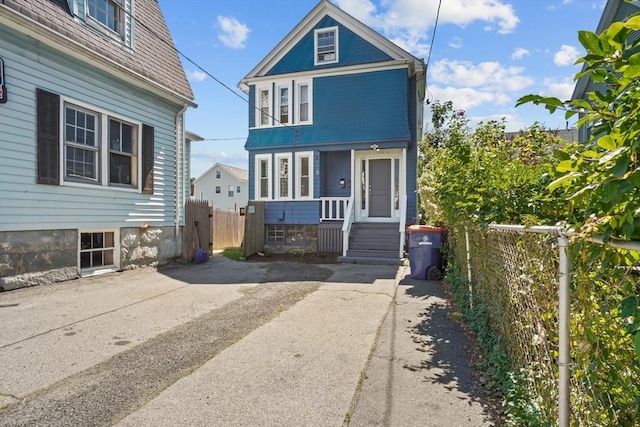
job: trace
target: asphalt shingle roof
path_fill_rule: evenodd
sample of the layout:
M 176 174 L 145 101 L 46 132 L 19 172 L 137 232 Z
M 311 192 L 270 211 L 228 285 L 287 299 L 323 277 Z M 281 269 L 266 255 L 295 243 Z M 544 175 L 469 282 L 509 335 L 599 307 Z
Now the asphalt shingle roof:
M 113 42 L 83 23 L 81 19 L 76 20 L 69 10 L 68 6 L 64 0 L 2 0 L 1 4 L 41 24 L 56 33 L 74 41 L 127 69 L 145 77 L 167 89 L 192 101 L 194 96 L 177 53 L 157 0 L 135 0 L 134 14 L 135 20 L 134 27 L 133 50 Z

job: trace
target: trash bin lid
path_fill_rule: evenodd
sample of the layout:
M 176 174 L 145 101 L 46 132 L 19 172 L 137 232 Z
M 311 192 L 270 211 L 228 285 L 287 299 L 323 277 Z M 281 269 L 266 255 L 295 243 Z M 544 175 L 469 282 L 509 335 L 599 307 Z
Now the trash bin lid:
M 432 226 L 426 225 L 412 225 L 408 227 L 407 226 L 407 231 L 410 232 L 445 232 L 446 230 L 445 228 L 441 227 Z

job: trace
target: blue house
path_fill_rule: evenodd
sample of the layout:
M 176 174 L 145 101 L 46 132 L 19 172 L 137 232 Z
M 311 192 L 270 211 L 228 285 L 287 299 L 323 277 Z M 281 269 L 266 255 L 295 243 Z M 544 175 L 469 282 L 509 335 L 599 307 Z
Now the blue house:
M 184 201 L 189 195 L 189 149 L 184 127 L 184 110 L 195 106 L 191 89 L 156 0 L 3 0 L 0 4 L 0 52 L 2 93 L 0 104 L 0 291 L 110 271 L 161 264 L 181 255 Z
M 268 251 L 297 249 L 341 252 L 345 261 L 365 262 L 398 261 L 403 257 L 404 230 L 408 224 L 417 222 L 417 142 L 422 134 L 423 101 L 425 90 L 425 67 L 424 63 L 328 1 L 322 0 L 239 84 L 249 97 L 249 134 L 245 147 L 249 153 L 249 200 L 264 201 L 265 246 Z

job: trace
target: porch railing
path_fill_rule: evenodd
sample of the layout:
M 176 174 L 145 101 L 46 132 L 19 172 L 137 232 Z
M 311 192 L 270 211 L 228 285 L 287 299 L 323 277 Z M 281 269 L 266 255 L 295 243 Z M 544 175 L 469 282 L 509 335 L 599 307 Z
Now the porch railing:
M 406 225 L 407 199 L 407 194 L 402 194 L 400 202 L 400 219 L 399 223 L 400 241 L 399 254 L 399 258 L 404 258 L 404 248 Z
M 347 253 L 349 246 L 349 237 L 351 226 L 354 220 L 355 213 L 354 208 L 354 196 L 352 196 L 348 199 L 347 208 L 344 216 L 344 220 L 342 229 L 343 233 L 343 256 L 347 257 Z
M 320 197 L 321 207 L 321 214 L 320 221 L 341 221 L 345 219 L 345 215 L 347 210 L 350 203 L 350 197 Z

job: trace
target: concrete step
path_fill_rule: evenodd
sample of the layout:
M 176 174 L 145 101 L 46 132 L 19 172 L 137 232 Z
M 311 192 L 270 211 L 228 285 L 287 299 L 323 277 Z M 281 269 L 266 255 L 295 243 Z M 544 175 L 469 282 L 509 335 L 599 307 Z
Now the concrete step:
M 355 250 L 349 249 L 347 252 L 347 256 L 350 257 L 375 258 L 394 258 L 399 259 L 399 254 L 397 249 L 395 250 Z
M 362 264 L 373 265 L 403 265 L 405 259 L 395 258 L 374 258 L 364 257 L 346 256 L 341 256 L 336 260 L 340 263 Z
M 396 242 L 387 240 L 373 239 L 369 239 L 365 241 L 359 239 L 355 240 L 350 239 L 349 246 L 349 250 L 374 250 L 395 251 L 399 250 L 399 240 Z

